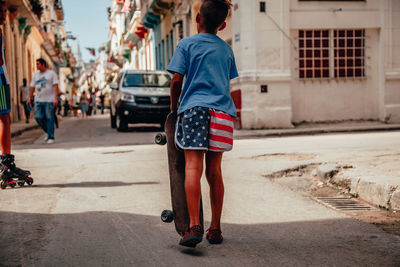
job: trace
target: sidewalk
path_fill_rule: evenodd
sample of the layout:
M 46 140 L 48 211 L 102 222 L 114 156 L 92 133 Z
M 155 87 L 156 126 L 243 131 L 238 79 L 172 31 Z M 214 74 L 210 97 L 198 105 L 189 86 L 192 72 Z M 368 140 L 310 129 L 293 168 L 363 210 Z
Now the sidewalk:
M 400 164 L 398 164 L 400 158 L 400 154 L 385 155 L 385 163 L 371 169 L 369 162 L 361 163 L 358 168 L 346 169 L 334 165 L 320 166 L 317 171 L 318 176 L 324 180 L 347 190 L 354 195 L 356 195 L 374 205 L 395 210 L 400 211 Z M 285 136 L 306 135 L 310 135 L 330 133 L 392 131 L 400 131 L 400 124 L 387 124 L 376 121 L 347 121 L 349 122 L 325 123 L 305 123 L 290 129 L 245 130 L 235 130 L 234 138 L 238 139 Z
M 395 155 L 388 155 L 387 161 L 390 163 L 390 173 L 384 165 L 371 171 L 366 164 L 356 169 L 342 170 L 337 166 L 320 166 L 317 171 L 319 176 L 327 181 L 341 186 L 349 190 L 352 194 L 357 195 L 363 199 L 377 206 L 380 206 L 400 211 L 400 164 L 396 164 L 400 158 L 400 153 Z M 400 131 L 400 124 L 387 124 L 375 121 L 347 121 L 349 122 L 326 123 L 305 123 L 290 129 L 275 129 L 253 130 L 235 130 L 234 139 L 240 139 L 302 135 L 311 135 L 329 133 L 379 131 Z M 12 138 L 22 133 L 39 127 L 35 121 L 31 120 L 28 124 L 24 121 L 12 123 L 11 128 Z M 60 122 L 64 119 L 60 118 Z
M 400 124 L 386 124 L 381 122 L 375 121 L 346 121 L 348 122 L 326 123 L 307 123 L 301 124 L 293 128 L 287 129 L 275 129 L 253 130 L 234 130 L 234 139 L 255 138 L 263 137 L 280 136 L 308 135 L 329 133 L 350 132 L 382 131 L 393 130 L 400 130 Z

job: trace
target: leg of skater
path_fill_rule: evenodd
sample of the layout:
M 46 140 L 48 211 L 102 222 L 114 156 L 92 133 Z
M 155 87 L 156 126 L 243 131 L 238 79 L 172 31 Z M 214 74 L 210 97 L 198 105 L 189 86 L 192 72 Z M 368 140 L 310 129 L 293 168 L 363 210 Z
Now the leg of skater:
M 204 151 L 190 150 L 185 150 L 185 187 L 187 203 L 189 213 L 190 221 L 190 227 L 193 227 L 195 225 L 200 225 L 199 213 L 200 205 L 201 191 L 201 187 L 200 180 L 202 175 L 203 169 L 203 165 Z
M 180 245 L 190 247 L 194 247 L 202 241 L 203 235 L 203 229 L 201 225 L 199 216 L 201 193 L 201 189 L 200 180 L 202 175 L 203 169 L 203 165 L 204 151 L 194 150 L 185 150 L 185 188 L 187 204 L 190 220 L 189 229 L 181 239 L 179 243 Z
M 223 204 L 224 194 L 224 185 L 223 181 L 221 168 L 221 164 L 223 153 L 221 152 L 213 152 L 209 151 L 206 155 L 206 176 L 208 183 L 210 187 L 210 196 L 211 208 L 212 212 L 211 223 L 206 237 L 210 243 L 214 244 L 218 244 L 222 242 L 221 225 L 221 217 Z

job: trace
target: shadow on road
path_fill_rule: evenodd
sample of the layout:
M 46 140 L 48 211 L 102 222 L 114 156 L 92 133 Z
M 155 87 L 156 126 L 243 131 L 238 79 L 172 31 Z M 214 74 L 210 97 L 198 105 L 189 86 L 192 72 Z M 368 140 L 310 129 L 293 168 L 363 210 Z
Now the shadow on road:
M 55 184 L 46 184 L 34 185 L 31 187 L 46 188 L 52 188 L 56 187 L 61 188 L 67 188 L 71 187 L 71 188 L 75 187 L 80 188 L 87 188 L 91 187 L 95 188 L 100 187 L 116 187 L 121 186 L 142 185 L 148 185 L 161 184 L 158 182 L 139 182 L 129 183 L 114 181 L 112 182 L 85 182 L 75 183 Z
M 163 224 L 158 216 L 100 211 L 69 214 L 37 214 L 6 212 L 0 212 L 0 265 L 11 266 L 168 266 L 400 266 L 400 241 L 394 236 L 386 233 L 371 225 L 348 218 L 278 223 L 238 224 L 223 223 L 224 243 L 220 245 L 211 245 L 205 240 L 195 249 L 189 249 L 178 246 L 179 237 L 174 230 L 173 224 Z

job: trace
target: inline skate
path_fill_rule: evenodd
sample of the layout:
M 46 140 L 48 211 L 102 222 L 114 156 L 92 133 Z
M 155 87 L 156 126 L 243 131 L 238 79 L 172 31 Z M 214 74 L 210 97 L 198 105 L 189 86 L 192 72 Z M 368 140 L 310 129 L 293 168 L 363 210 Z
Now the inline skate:
M 30 177 L 31 173 L 27 170 L 23 170 L 15 166 L 14 157 L 15 156 L 10 154 L 0 155 L 1 162 L 0 163 L 0 174 L 1 180 L 2 180 L 0 185 L 1 189 L 5 189 L 8 185 L 9 186 L 13 188 L 18 184 L 21 187 L 25 185 L 26 182 L 29 186 L 33 184 L 33 178 Z

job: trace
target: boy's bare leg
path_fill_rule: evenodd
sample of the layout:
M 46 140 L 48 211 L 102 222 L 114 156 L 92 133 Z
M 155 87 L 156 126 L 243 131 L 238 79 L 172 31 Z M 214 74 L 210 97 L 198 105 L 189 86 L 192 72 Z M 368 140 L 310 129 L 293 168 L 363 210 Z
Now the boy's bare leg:
M 199 211 L 200 209 L 201 188 L 200 181 L 203 170 L 203 165 L 204 151 L 198 150 L 184 150 L 185 156 L 185 189 L 188 209 L 190 220 L 190 227 L 193 227 L 195 225 L 200 225 Z
M 223 152 L 213 152 L 209 151 L 206 155 L 206 177 L 210 187 L 210 199 L 211 203 L 212 215 L 210 229 L 216 229 L 221 230 L 221 223 L 220 223 L 223 204 L 224 192 L 224 185 L 222 176 L 221 165 L 222 158 Z
M 11 132 L 10 125 L 11 127 L 10 115 L 8 114 L 0 114 L 0 143 L 1 153 L 4 154 L 10 154 L 11 152 Z

